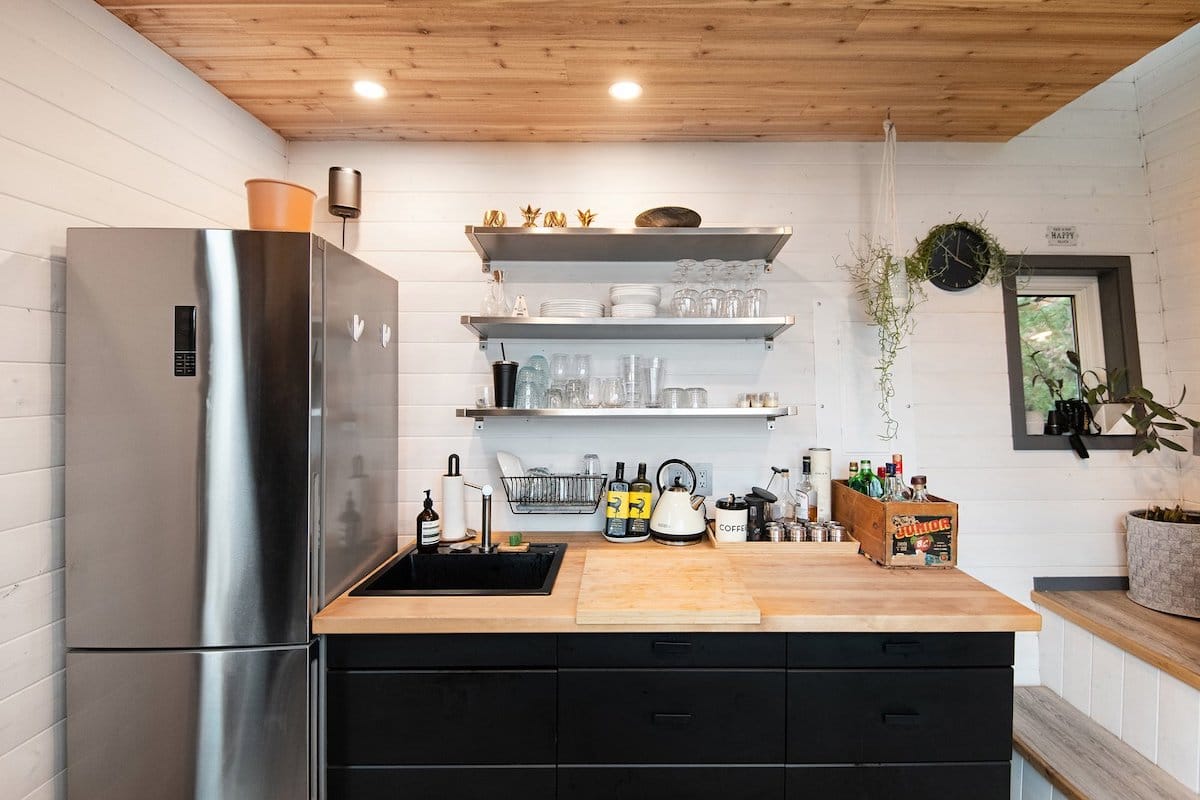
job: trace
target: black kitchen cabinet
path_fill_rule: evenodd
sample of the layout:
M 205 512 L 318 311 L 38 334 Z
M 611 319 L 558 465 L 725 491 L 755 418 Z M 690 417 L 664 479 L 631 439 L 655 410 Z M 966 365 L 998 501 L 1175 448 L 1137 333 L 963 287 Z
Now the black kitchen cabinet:
M 1008 796 L 1012 708 L 1013 634 L 650 634 L 574 634 L 334 636 L 326 638 L 327 776 L 330 800 L 476 798 L 526 800 L 725 799 L 754 800 L 908 800 L 943 797 L 1001 800 Z

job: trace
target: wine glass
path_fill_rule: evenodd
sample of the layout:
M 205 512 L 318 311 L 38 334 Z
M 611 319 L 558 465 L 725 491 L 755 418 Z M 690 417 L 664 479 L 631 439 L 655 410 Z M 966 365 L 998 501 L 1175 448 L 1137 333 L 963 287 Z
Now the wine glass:
M 736 282 L 745 266 L 744 261 L 734 260 L 725 263 L 721 272 L 722 281 L 725 285 L 724 291 L 720 306 L 719 315 L 724 318 L 735 318 L 739 316 L 744 295 L 743 291 L 737 287 Z
M 717 271 L 725 263 L 720 259 L 709 259 L 703 262 L 705 270 L 704 281 L 705 287 L 700 296 L 700 316 L 707 318 L 715 318 L 720 316 L 721 303 L 724 298 L 724 291 L 716 285 Z
M 677 317 L 694 317 L 698 315 L 700 294 L 697 290 L 687 285 L 690 275 L 698 265 L 694 259 L 681 259 L 676 262 L 676 268 L 673 274 L 673 281 L 676 285 L 671 304 L 673 314 Z
M 758 281 L 765 269 L 766 261 L 759 259 L 746 261 L 746 270 L 745 275 L 746 289 L 743 297 L 741 317 L 765 317 L 767 292 L 757 286 Z

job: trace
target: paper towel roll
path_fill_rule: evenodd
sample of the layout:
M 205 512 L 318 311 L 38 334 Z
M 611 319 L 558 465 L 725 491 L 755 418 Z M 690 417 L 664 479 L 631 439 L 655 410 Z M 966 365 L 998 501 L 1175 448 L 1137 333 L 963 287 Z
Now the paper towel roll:
M 450 542 L 464 539 L 467 535 L 465 520 L 465 482 L 459 467 L 459 456 L 453 453 L 448 460 L 447 474 L 442 477 L 442 497 L 443 503 L 441 540 Z
M 809 452 L 811 467 L 811 474 L 810 478 L 817 495 L 817 519 L 821 522 L 829 521 L 831 517 L 831 450 L 827 448 L 810 448 Z

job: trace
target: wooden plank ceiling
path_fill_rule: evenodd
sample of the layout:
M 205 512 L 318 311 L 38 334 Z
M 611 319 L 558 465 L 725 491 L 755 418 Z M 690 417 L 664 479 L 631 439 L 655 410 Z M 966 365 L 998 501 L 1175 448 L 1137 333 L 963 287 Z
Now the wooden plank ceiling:
M 1200 0 L 590 0 L 141 0 L 98 0 L 121 19 L 289 140 L 353 139 L 489 141 L 876 140 L 888 109 L 904 140 L 996 141 L 1009 139 L 1200 20 Z M 638 80 L 646 88 L 642 99 L 622 104 L 606 95 L 607 85 L 618 79 Z M 379 81 L 390 93 L 382 101 L 361 100 L 350 87 L 358 78 Z

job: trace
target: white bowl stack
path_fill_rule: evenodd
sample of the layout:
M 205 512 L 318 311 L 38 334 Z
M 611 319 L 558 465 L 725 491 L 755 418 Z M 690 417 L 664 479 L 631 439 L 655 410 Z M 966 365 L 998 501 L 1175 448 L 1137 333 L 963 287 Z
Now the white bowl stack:
M 656 317 L 661 299 L 661 291 L 658 286 L 651 284 L 615 284 L 610 289 L 610 298 L 612 303 L 611 316 L 615 318 L 649 318 Z
M 545 317 L 599 318 L 604 316 L 604 303 L 597 301 L 582 299 L 553 299 L 542 303 L 540 307 L 540 316 Z

